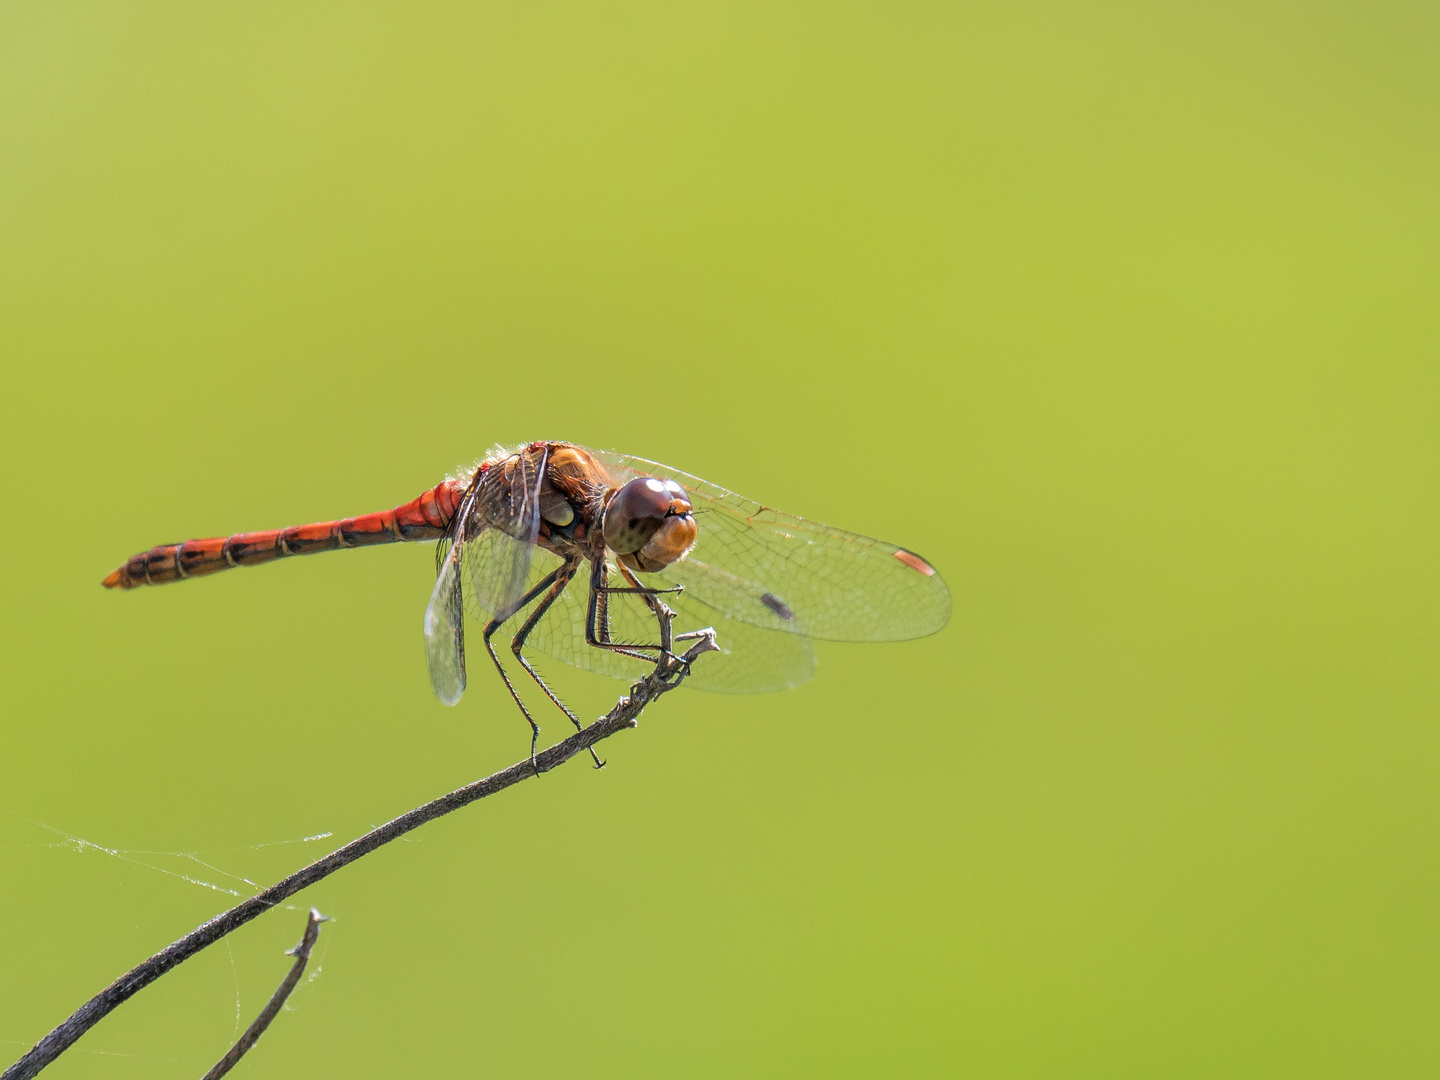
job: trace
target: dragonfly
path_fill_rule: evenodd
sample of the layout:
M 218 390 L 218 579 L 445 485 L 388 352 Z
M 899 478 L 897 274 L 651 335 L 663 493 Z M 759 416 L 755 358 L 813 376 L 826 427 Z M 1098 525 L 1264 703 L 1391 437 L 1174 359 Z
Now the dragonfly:
M 163 544 L 132 556 L 101 582 L 107 588 L 125 589 L 169 583 L 297 555 L 405 541 L 436 541 L 436 580 L 423 620 L 428 673 L 436 697 L 447 706 L 458 704 L 466 688 L 465 613 L 481 622 L 484 649 L 531 729 L 532 763 L 541 730 L 497 652 L 494 638 L 508 625 L 512 658 L 579 730 L 582 722 L 549 686 L 526 654 L 532 650 L 589 671 L 633 681 L 671 652 L 674 644 L 713 627 L 721 651 L 684 675 L 685 686 L 716 693 L 745 694 L 783 690 L 808 682 L 817 663 L 811 641 L 882 642 L 922 638 L 943 629 L 951 616 L 951 593 L 932 564 L 909 549 L 775 510 L 704 480 L 653 461 L 564 442 L 535 441 L 510 450 L 498 447 L 475 466 L 389 511 L 275 530 Z

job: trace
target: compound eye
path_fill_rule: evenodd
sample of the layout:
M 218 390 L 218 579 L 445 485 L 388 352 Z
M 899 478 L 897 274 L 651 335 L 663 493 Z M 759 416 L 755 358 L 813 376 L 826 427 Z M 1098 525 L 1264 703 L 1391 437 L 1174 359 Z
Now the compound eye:
M 666 517 L 689 514 L 691 507 L 678 483 L 641 476 L 628 482 L 612 498 L 605 511 L 603 529 L 605 543 L 618 554 L 630 554 L 638 551 L 649 542 Z
M 637 478 L 627 483 L 614 495 L 605 511 L 603 526 L 606 545 L 619 554 L 629 554 L 637 551 L 647 543 L 663 519 L 668 501 L 667 494 L 657 481 L 647 478 Z

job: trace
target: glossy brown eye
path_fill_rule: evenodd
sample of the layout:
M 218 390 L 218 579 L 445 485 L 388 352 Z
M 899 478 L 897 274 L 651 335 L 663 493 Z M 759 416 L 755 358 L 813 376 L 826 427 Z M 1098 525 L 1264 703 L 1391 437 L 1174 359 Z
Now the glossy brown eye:
M 618 554 L 628 554 L 639 550 L 650 538 L 664 517 L 673 497 L 661 482 L 650 478 L 637 478 L 627 483 L 614 495 L 605 511 L 603 529 L 606 544 Z
M 636 560 L 642 569 L 659 568 L 684 554 L 693 542 L 696 530 L 691 513 L 691 505 L 682 488 L 674 482 L 641 476 L 628 482 L 612 498 L 605 511 L 603 526 L 604 539 L 610 549 L 621 555 L 635 555 L 650 546 L 655 550 L 645 552 Z

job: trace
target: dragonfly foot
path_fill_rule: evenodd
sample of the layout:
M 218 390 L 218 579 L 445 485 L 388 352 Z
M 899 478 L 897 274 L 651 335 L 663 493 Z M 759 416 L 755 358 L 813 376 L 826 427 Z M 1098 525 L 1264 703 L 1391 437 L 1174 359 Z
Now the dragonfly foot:
M 663 685 L 668 689 L 675 687 L 691 672 L 690 663 L 681 656 L 667 651 L 662 654 L 656 667 L 664 667 L 661 676 Z

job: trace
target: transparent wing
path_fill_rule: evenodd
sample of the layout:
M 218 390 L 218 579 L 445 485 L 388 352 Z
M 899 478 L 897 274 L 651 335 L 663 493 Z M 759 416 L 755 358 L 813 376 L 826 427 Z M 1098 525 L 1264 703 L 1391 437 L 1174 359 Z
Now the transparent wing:
M 441 539 L 437 549 L 437 580 L 424 615 L 424 632 L 429 676 L 436 697 L 447 706 L 457 705 L 466 688 L 466 672 L 464 652 L 464 610 L 460 550 L 452 541 Z M 462 520 L 457 512 L 457 523 Z
M 424 616 L 427 665 L 434 693 L 444 705 L 457 705 L 466 687 L 463 620 L 466 598 L 463 579 L 470 578 L 469 598 L 475 615 L 488 622 L 493 615 L 509 614 L 524 591 L 539 522 L 538 488 L 545 461 L 545 451 L 534 454 L 524 451 L 494 463 L 473 483 L 457 511 L 447 536 L 437 544 L 437 580 Z
M 509 615 L 525 590 L 540 521 L 538 494 L 547 452 L 526 450 L 494 463 L 476 483 L 472 505 L 464 521 L 461 558 L 470 587 L 467 597 L 472 613 L 483 621 Z
M 687 558 L 645 579 L 684 586 L 686 598 L 749 625 L 806 634 L 824 641 L 896 641 L 926 636 L 938 631 L 949 621 L 952 600 L 943 579 L 922 557 L 895 545 L 776 511 L 718 486 L 659 463 L 609 452 L 590 450 L 623 483 L 639 474 L 673 479 L 688 491 L 699 528 L 696 547 Z
M 714 626 L 722 652 L 704 656 L 682 685 L 691 689 L 730 694 L 762 693 L 790 688 L 810 680 L 816 661 L 808 639 L 792 628 L 786 633 L 775 616 L 771 627 L 764 627 L 739 620 L 684 593 L 661 598 L 677 614 L 672 628 L 676 634 Z M 588 573 L 582 572 L 561 594 L 531 634 L 525 649 L 540 652 L 580 668 L 631 682 L 650 672 L 652 663 L 586 644 L 585 627 L 588 599 Z M 615 642 L 653 644 L 659 640 L 656 618 L 635 594 L 609 594 L 610 635 Z M 532 584 L 559 565 L 561 560 L 543 550 L 538 552 L 529 575 Z M 516 616 L 504 628 L 513 634 L 522 620 Z M 611 573 L 611 584 L 625 584 L 618 573 Z

